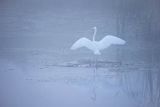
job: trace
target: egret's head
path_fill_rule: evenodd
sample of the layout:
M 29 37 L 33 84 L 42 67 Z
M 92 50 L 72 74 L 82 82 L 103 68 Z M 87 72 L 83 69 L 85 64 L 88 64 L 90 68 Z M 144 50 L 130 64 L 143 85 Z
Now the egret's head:
M 91 29 L 97 30 L 96 29 L 98 28 L 96 26 Z

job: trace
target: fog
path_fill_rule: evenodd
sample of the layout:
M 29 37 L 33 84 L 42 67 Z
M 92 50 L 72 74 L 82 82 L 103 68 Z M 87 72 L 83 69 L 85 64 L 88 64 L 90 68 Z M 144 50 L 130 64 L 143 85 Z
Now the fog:
M 108 106 L 113 107 L 158 107 L 160 102 L 160 84 L 159 86 L 160 78 L 160 35 L 160 0 L 43 0 L 1 0 L 0 3 L 0 79 L 0 87 L 4 87 L 0 91 L 0 105 L 4 105 L 4 107 L 26 107 L 27 105 L 31 107 L 48 107 L 52 106 L 59 107 L 77 106 L 98 107 Z M 125 40 L 126 44 L 122 46 L 118 46 L 114 45 L 104 50 L 101 55 L 97 57 L 97 64 L 98 68 L 96 69 L 97 75 L 93 75 L 95 55 L 90 51 L 84 48 L 74 51 L 70 50 L 70 48 L 75 41 L 82 37 L 92 39 L 93 31 L 92 27 L 97 26 L 97 31 L 96 40 L 100 40 L 107 35 L 113 35 Z M 30 93 L 36 101 L 30 101 L 31 98 Z M 39 96 L 46 96 L 45 100 Z M 66 105 L 60 105 L 64 101 Z M 12 82 L 17 85 L 12 86 Z M 90 95 L 95 97 L 90 99 Z M 23 98 L 22 102 L 18 101 Z M 93 90 L 97 90 L 97 92 L 93 92 Z M 14 86 L 14 91 L 11 90 Z M 116 99 L 117 105 L 114 102 Z M 38 105 L 39 102 L 43 103 Z

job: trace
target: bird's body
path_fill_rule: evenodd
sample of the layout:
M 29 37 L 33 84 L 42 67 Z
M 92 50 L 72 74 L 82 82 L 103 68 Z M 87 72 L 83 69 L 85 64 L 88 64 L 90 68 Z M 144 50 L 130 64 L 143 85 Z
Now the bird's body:
M 95 55 L 101 55 L 100 51 L 101 51 L 107 48 L 113 44 L 116 44 L 121 45 L 125 44 L 125 41 L 117 37 L 110 35 L 105 36 L 102 40 L 98 41 L 95 40 L 95 36 L 97 31 L 97 28 L 96 27 L 92 28 L 94 29 L 93 39 L 92 41 L 84 37 L 83 37 L 78 40 L 72 45 L 71 50 L 75 50 L 82 47 L 85 47 L 93 51 Z
M 96 32 L 97 32 L 97 28 L 96 27 L 92 28 L 94 29 L 93 40 L 90 40 L 84 37 L 83 37 L 78 40 L 71 46 L 71 50 L 75 50 L 82 47 L 85 47 L 91 50 L 92 50 L 95 55 L 101 55 L 101 52 L 99 52 L 107 48 L 113 44 L 116 44 L 121 45 L 125 44 L 125 41 L 117 37 L 110 35 L 105 36 L 102 40 L 98 41 L 95 40 Z M 93 80 L 96 81 L 97 64 L 97 60 L 95 57 L 95 62 L 94 67 L 95 67 L 94 71 L 94 75 Z M 96 100 L 96 85 L 95 87 L 96 83 L 93 88 L 93 95 L 92 99 L 95 100 Z

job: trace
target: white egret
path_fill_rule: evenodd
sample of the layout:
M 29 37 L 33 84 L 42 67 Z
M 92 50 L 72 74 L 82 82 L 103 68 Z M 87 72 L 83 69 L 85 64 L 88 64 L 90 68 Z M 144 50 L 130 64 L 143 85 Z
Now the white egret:
M 78 40 L 72 45 L 70 49 L 73 50 L 80 49 L 78 48 L 85 47 L 91 50 L 96 55 L 101 55 L 101 52 L 99 52 L 107 48 L 112 45 L 123 45 L 127 42 L 126 41 L 120 38 L 110 35 L 105 36 L 102 40 L 98 41 L 95 40 L 95 37 L 97 32 L 97 28 L 95 27 L 93 27 L 94 31 L 93 35 L 93 39 L 92 40 L 86 39 L 88 38 L 83 37 Z M 95 62 L 94 77 L 94 81 L 96 81 L 96 77 L 97 65 L 97 61 L 95 58 Z M 93 95 L 92 99 L 95 100 L 96 100 L 96 95 L 95 88 L 96 88 L 94 85 L 93 90 Z
M 124 45 L 126 42 L 124 40 L 114 36 L 110 35 L 105 36 L 102 40 L 98 41 L 95 40 L 95 37 L 97 32 L 97 28 L 95 27 L 93 27 L 94 31 L 93 37 L 92 41 L 84 37 L 83 37 L 78 40 L 71 46 L 71 50 L 75 50 L 82 47 L 85 47 L 93 51 L 95 55 L 101 55 L 100 51 L 105 49 L 112 45 Z

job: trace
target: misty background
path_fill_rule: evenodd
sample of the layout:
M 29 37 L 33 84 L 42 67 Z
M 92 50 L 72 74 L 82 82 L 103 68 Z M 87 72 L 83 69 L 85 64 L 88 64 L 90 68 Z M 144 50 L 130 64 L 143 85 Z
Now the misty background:
M 76 52 L 70 52 L 69 48 L 72 44 L 76 40 L 82 37 L 92 38 L 93 32 L 91 28 L 96 25 L 98 29 L 96 40 L 100 40 L 106 35 L 111 34 L 122 38 L 127 41 L 126 46 L 120 49 L 115 49 L 118 47 L 113 47 L 113 49 L 104 50 L 106 51 L 102 55 L 106 57 L 114 54 L 113 59 L 117 56 L 116 52 L 124 54 L 125 60 L 139 60 L 146 61 L 151 59 L 157 62 L 160 61 L 159 50 L 159 46 L 160 38 L 159 40 L 160 29 L 159 31 L 160 23 L 160 17 L 159 13 L 160 9 L 159 2 L 158 0 L 100 0 L 96 1 L 88 0 L 47 0 L 43 1 L 35 0 L 13 0 L 15 1 L 7 0 L 1 0 L 0 7 L 0 24 L 0 46 L 1 50 L 5 48 L 9 49 L 16 48 L 21 48 L 26 49 L 30 48 L 56 50 L 63 50 L 67 53 L 71 54 Z M 82 49 L 81 51 L 91 54 L 92 53 Z M 81 54 L 79 51 L 77 54 Z
M 160 0 L 0 0 L 0 86 L 0 105 L 5 105 L 5 107 L 23 107 L 28 106 L 25 104 L 31 104 L 30 107 L 50 107 L 56 104 L 56 98 L 67 98 L 63 99 L 68 104 L 67 96 L 73 97 L 76 104 L 84 98 L 88 98 L 88 93 L 92 93 L 92 91 L 85 91 L 91 88 L 96 89 L 91 85 L 96 84 L 97 94 L 97 102 L 102 101 L 100 105 L 93 103 L 94 105 L 89 105 L 86 107 L 102 107 L 108 105 L 112 107 L 158 107 L 160 103 L 160 54 Z M 82 37 L 86 37 L 92 40 L 93 31 L 92 27 L 96 26 L 98 31 L 97 30 L 96 40 L 100 40 L 107 35 L 113 35 L 124 39 L 127 43 L 123 46 L 112 46 L 102 52 L 102 56 L 98 56 L 99 63 L 103 62 L 102 68 L 98 68 L 97 79 L 98 80 L 92 79 L 92 68 L 88 67 L 88 60 L 94 60 L 95 57 L 92 52 L 84 48 L 75 51 L 71 51 L 70 48 L 75 41 Z M 40 103 L 43 102 L 40 98 L 44 95 L 48 102 Z M 31 97 L 24 94 L 28 92 L 34 94 Z M 71 93 L 80 99 L 75 99 L 76 98 L 65 93 Z M 34 102 L 30 101 L 29 99 L 38 99 Z M 117 106 L 114 102 L 116 96 L 117 100 Z M 91 101 L 86 99 L 87 105 Z M 111 102 L 106 102 L 106 99 L 110 99 Z M 76 63 L 78 67 L 72 67 Z M 124 90 L 124 93 L 120 91 L 120 92 L 116 90 Z M 129 98 L 135 99 L 130 102 Z M 34 106 L 34 103 L 39 105 Z M 56 107 L 63 107 L 62 105 Z M 64 91 L 66 88 L 67 92 Z

